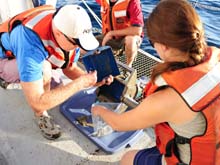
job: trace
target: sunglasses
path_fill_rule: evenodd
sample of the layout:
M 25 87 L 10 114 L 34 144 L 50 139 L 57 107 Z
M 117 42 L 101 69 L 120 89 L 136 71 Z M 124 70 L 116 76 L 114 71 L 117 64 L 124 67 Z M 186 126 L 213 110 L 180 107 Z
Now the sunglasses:
M 72 38 L 72 40 L 63 33 L 64 37 L 73 45 L 74 45 L 74 46 L 78 44 L 76 43 L 74 38 Z
M 150 45 L 154 48 L 154 44 L 150 39 L 149 41 Z

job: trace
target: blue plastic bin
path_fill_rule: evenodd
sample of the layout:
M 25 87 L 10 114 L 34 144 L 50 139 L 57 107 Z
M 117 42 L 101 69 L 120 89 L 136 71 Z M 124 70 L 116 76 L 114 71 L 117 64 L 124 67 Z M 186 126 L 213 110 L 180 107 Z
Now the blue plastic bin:
M 77 122 L 76 118 L 83 115 L 88 116 L 88 120 L 87 121 L 91 123 L 92 122 L 91 111 L 91 105 L 96 102 L 97 98 L 95 91 L 95 87 L 91 89 L 84 90 L 74 95 L 60 106 L 60 111 L 74 126 L 88 138 L 95 144 L 105 152 L 109 154 L 111 154 L 120 151 L 120 150 L 133 145 L 143 134 L 142 130 L 123 132 L 118 132 L 114 131 L 114 132 L 108 135 L 100 137 L 96 137 L 92 136 L 93 131 L 94 133 L 93 127 L 84 127 Z

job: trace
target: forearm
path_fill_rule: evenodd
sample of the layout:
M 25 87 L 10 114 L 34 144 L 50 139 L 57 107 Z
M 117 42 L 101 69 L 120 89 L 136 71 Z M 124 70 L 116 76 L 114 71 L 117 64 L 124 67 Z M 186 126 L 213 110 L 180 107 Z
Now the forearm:
M 77 92 L 83 89 L 94 86 L 97 80 L 96 73 L 97 72 L 91 72 L 93 73 L 86 74 L 79 77 L 67 84 L 63 86 L 59 86 L 53 89 L 54 90 L 45 91 L 43 87 L 43 81 L 42 79 L 32 82 L 21 82 L 22 88 L 26 97 L 27 100 L 32 109 L 39 114 L 44 111 L 52 108 L 58 105 L 66 100 L 71 96 Z M 34 90 L 29 90 L 32 89 Z
M 83 85 L 85 84 L 81 78 L 78 78 L 65 85 L 61 86 L 60 86 L 42 94 L 39 98 L 38 103 L 37 102 L 38 109 L 43 110 L 47 110 L 52 108 L 60 104 L 66 100 L 74 94 L 81 90 L 87 88 Z
M 114 129 L 112 130 L 119 131 L 120 131 L 120 125 L 121 127 L 120 123 L 117 122 L 120 117 L 120 114 L 118 114 L 109 110 L 104 109 L 106 108 L 101 108 L 100 110 L 99 108 L 99 113 L 98 117 L 99 116 L 109 125 Z
M 102 109 L 98 109 L 98 115 L 108 124 L 114 129 L 112 130 L 119 131 L 126 131 L 135 130 L 134 125 L 128 120 L 130 119 L 126 117 L 128 112 L 123 113 L 119 114 L 111 111 L 104 108 L 100 108 Z

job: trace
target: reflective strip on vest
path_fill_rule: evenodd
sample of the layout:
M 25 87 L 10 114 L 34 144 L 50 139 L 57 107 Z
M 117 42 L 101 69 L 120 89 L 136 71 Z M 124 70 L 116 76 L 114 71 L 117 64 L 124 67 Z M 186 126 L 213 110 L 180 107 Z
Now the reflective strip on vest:
M 162 86 L 167 85 L 167 82 L 165 81 L 161 75 L 157 76 L 157 77 L 155 81 L 155 84 L 158 86 Z
M 103 12 L 104 11 L 104 7 L 102 6 L 101 5 L 100 11 Z
M 48 58 L 48 62 L 49 61 L 53 64 L 58 67 L 62 67 L 64 65 L 65 61 L 60 59 L 55 56 L 56 55 L 50 54 L 52 55 Z M 58 47 L 56 47 L 54 43 L 50 40 L 42 40 L 43 43 L 45 47 L 47 47 L 49 46 L 53 47 L 56 52 L 58 52 L 62 53 L 62 50 Z
M 186 101 L 191 107 L 201 100 L 204 96 L 205 96 L 214 88 L 220 83 L 220 74 L 217 73 L 219 73 L 220 63 L 219 63 L 214 67 L 206 74 L 202 77 L 186 90 L 182 93 L 181 94 Z M 167 85 L 167 83 L 162 76 L 158 76 L 156 79 L 155 83 L 158 87 L 159 86 Z M 220 89 L 220 84 L 219 87 Z
M 63 60 L 61 60 L 57 58 L 56 57 L 55 55 L 51 55 L 48 59 L 48 61 L 49 61 L 53 64 L 59 67 L 62 67 L 64 65 L 65 61 Z
M 114 15 L 117 19 L 117 17 L 123 17 L 127 15 L 126 13 L 128 12 L 126 10 L 122 10 L 120 11 L 116 11 L 115 10 Z
M 63 53 L 61 49 L 60 48 L 55 46 L 54 42 L 50 40 L 42 40 L 43 43 L 45 47 L 49 46 L 53 47 L 56 52 L 58 52 Z
M 182 95 L 190 106 L 192 106 L 197 103 L 200 99 L 206 95 L 215 87 L 220 83 L 220 78 L 219 71 L 220 63 L 218 63 L 215 67 L 211 69 L 208 73 L 201 78 L 195 83 L 185 91 L 182 94 Z M 219 87 L 220 89 L 220 86 Z
M 26 26 L 32 29 L 33 29 L 33 27 L 47 15 L 55 12 L 53 11 L 55 10 L 51 10 L 47 11 L 44 11 L 40 13 L 36 16 L 29 20 L 25 25 Z
M 125 1 L 127 0 L 119 0 L 115 3 L 120 3 Z

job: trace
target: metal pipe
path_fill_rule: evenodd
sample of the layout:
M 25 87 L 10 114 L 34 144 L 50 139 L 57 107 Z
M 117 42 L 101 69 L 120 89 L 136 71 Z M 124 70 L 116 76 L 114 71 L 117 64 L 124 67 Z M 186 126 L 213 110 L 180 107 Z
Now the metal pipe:
M 133 108 L 137 107 L 139 104 L 138 102 L 133 99 L 129 97 L 125 96 L 122 101 L 124 103 L 128 106 L 128 107 Z

